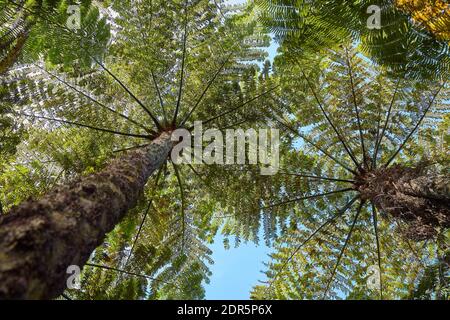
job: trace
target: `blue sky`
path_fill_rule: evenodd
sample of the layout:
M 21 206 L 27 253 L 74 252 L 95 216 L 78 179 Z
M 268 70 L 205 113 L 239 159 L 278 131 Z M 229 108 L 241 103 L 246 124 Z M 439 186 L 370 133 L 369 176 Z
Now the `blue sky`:
M 226 250 L 223 245 L 223 236 L 219 234 L 215 237 L 214 244 L 209 246 L 213 252 L 212 258 L 216 262 L 211 267 L 212 275 L 210 279 L 210 284 L 205 286 L 207 300 L 215 300 L 219 299 L 226 300 L 234 299 L 243 300 L 249 299 L 252 287 L 257 284 L 259 280 L 265 280 L 265 275 L 261 272 L 265 270 L 263 262 L 267 262 L 271 249 L 265 245 L 263 241 L 258 246 L 253 243 L 241 243 L 238 248 L 234 248 L 232 239 L 230 239 L 231 248 Z M 271 46 L 266 50 L 269 54 L 268 59 L 273 62 L 278 46 L 273 40 Z M 233 0 L 232 3 L 238 3 L 242 1 Z
M 209 247 L 214 251 L 212 257 L 216 263 L 210 267 L 213 274 L 210 279 L 210 284 L 205 286 L 206 292 L 206 299 L 211 300 L 221 299 L 226 300 L 234 299 L 243 300 L 249 299 L 251 290 L 254 285 L 258 284 L 258 280 L 265 280 L 265 275 L 261 272 L 265 269 L 263 262 L 268 260 L 268 255 L 271 249 L 262 243 L 258 246 L 253 243 L 241 243 L 238 248 L 231 247 L 227 250 L 224 249 L 223 242 L 223 235 L 216 236 L 214 244 Z M 233 244 L 232 238 L 229 244 Z

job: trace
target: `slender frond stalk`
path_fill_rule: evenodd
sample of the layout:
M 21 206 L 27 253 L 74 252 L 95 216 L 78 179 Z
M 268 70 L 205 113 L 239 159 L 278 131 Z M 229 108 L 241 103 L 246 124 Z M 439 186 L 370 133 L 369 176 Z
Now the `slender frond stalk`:
M 376 168 L 376 164 L 380 145 L 381 145 L 383 139 L 389 122 L 392 109 L 399 88 L 400 82 L 400 77 L 397 81 L 395 89 L 392 98 L 391 102 L 389 106 L 385 122 L 380 136 L 379 139 L 377 138 L 375 149 L 373 157 L 373 167 Z
M 158 85 L 156 79 L 156 77 L 152 68 L 150 68 L 150 72 L 152 79 L 153 84 L 157 93 L 160 106 L 162 111 L 163 117 L 165 124 L 168 124 L 167 113 L 163 99 Z M 141 36 L 144 43 L 148 41 L 149 37 L 147 32 L 146 31 L 147 29 L 143 27 L 143 24 L 141 19 L 141 15 L 137 11 L 137 16 L 139 24 L 139 28 L 141 32 Z M 151 9 L 152 11 L 150 19 L 150 25 L 152 25 L 153 11 L 153 5 L 151 2 Z
M 159 187 L 158 186 L 163 166 L 158 171 L 155 181 L 155 185 L 149 200 L 148 205 L 145 212 L 138 229 L 138 231 L 136 235 L 125 263 L 123 268 L 126 268 L 131 257 L 133 253 L 135 247 L 140 236 L 141 232 L 146 220 L 151 207 L 153 202 L 155 190 Z
M 186 210 L 185 203 L 185 197 L 184 188 L 182 182 L 181 176 L 178 169 L 177 165 L 176 165 L 172 162 L 171 162 L 173 166 L 174 170 L 178 183 L 180 189 L 181 203 L 182 223 L 182 251 L 184 251 L 185 245 L 185 241 L 186 219 L 185 208 Z
M 371 202 L 372 211 L 372 215 L 374 230 L 376 241 L 377 255 L 378 265 L 380 273 L 380 298 L 382 301 L 383 297 L 383 287 L 382 276 L 383 274 L 381 260 L 381 254 L 379 238 L 378 227 L 378 222 L 377 213 L 375 205 Z
M 191 164 L 188 164 L 188 166 L 195 175 L 201 182 L 205 186 L 210 190 L 212 194 L 216 194 L 215 188 L 208 182 L 205 179 Z M 204 164 L 203 160 L 204 159 L 198 159 L 201 160 Z M 231 216 L 235 217 L 235 215 L 228 215 Z M 220 191 L 218 192 L 220 193 Z M 219 195 L 220 198 L 220 194 Z M 194 156 L 195 158 L 195 155 Z
M 267 206 L 259 208 L 262 209 L 267 209 L 279 206 L 282 206 L 291 203 L 309 199 L 317 198 L 334 194 L 342 193 L 350 191 L 354 191 L 354 189 L 352 188 L 344 188 L 346 189 L 342 189 L 323 193 L 306 196 L 296 198 L 287 200 L 285 201 L 274 204 Z
M 378 114 L 377 127 L 375 137 L 374 149 L 374 153 L 372 159 L 372 163 L 371 168 L 374 169 L 376 168 L 376 155 L 377 151 L 376 149 L 380 135 L 381 119 L 381 110 L 379 110 Z
M 168 281 L 161 280 L 144 274 L 140 274 L 123 270 L 116 268 L 103 265 L 101 265 L 90 263 L 86 263 L 85 265 L 87 266 L 113 271 L 124 274 L 128 275 L 133 276 L 144 278 L 158 282 L 169 284 L 174 286 L 177 287 L 176 285 Z
M 62 169 L 58 174 L 52 183 L 47 189 L 48 190 L 52 190 L 56 185 L 59 181 L 64 173 L 65 173 L 66 169 Z
M 182 96 L 184 81 L 185 66 L 186 54 L 186 48 L 188 33 L 188 17 L 187 2 L 186 0 L 184 11 L 185 9 L 185 14 L 183 42 L 183 47 L 181 71 L 179 87 L 177 102 L 172 122 L 172 125 L 176 125 L 177 120 L 179 111 L 180 111 L 180 107 Z
M 153 83 L 157 92 L 158 97 L 161 109 L 162 109 L 163 117 L 164 120 L 166 124 L 168 123 L 167 114 L 167 113 L 163 99 L 158 85 L 153 70 L 151 70 L 151 74 Z
M 384 167 L 388 167 L 390 164 L 400 152 L 420 125 L 430 109 L 434 103 L 435 100 L 442 89 L 446 82 L 444 82 L 436 92 L 431 100 L 429 104 L 423 113 L 423 114 L 413 129 L 408 135 L 402 143 L 397 150 L 389 159 L 384 166 Z
M 341 250 L 340 251 L 338 258 L 333 270 L 330 278 L 328 281 L 325 292 L 324 293 L 324 299 L 325 299 L 327 295 L 336 273 L 339 265 L 352 234 L 354 227 L 356 224 L 358 218 L 365 203 L 364 201 L 361 201 L 356 214 L 346 238 L 345 242 Z
M 109 133 L 117 135 L 146 139 L 150 139 L 151 137 L 150 135 L 146 135 L 127 133 L 112 130 L 103 128 L 96 127 L 88 125 L 70 121 L 59 119 L 51 118 L 43 116 L 31 115 L 23 113 L 17 113 L 17 114 L 28 117 L 33 118 L 46 120 L 61 123 L 77 126 L 86 128 L 98 131 Z
M 237 126 L 241 125 L 249 121 L 247 120 L 249 119 L 245 119 L 240 121 L 239 121 L 235 123 L 218 128 L 218 130 L 222 131 L 228 129 L 233 128 Z
M 315 143 L 307 137 L 301 133 L 285 123 L 285 122 L 278 119 L 278 117 L 275 117 L 275 120 L 294 134 L 301 138 L 306 142 L 314 147 L 325 155 L 346 170 L 355 175 L 357 174 L 357 172 L 349 167 L 341 161 L 337 159 L 329 153 Z
M 149 116 L 152 120 L 158 130 L 162 130 L 162 127 L 158 120 L 148 108 L 142 103 L 120 79 L 100 62 L 100 61 L 91 55 L 89 56 L 104 70 L 122 87 L 138 104 Z
M 319 107 L 322 113 L 334 131 L 339 141 L 340 141 L 347 153 L 350 157 L 356 166 L 361 170 L 361 166 L 359 162 L 356 159 L 353 153 L 350 149 L 345 142 L 345 141 L 328 115 L 325 110 L 313 87 L 303 71 L 301 71 L 304 78 L 307 82 L 308 86 L 312 92 Z
M 220 73 L 223 69 L 226 64 L 227 64 L 233 53 L 234 52 L 231 52 L 224 61 L 210 80 L 200 96 L 193 107 L 188 113 L 180 125 L 183 126 L 188 120 L 199 105 L 212 84 L 213 84 L 215 80 Z
M 354 180 L 340 179 L 327 177 L 310 175 L 309 174 L 297 173 L 281 172 L 278 174 L 284 175 L 295 176 L 307 178 L 312 179 L 322 180 L 339 182 L 354 183 L 356 182 Z
M 413 246 L 410 241 L 407 237 L 403 237 L 403 241 L 404 239 L 409 249 L 413 255 L 415 259 L 419 262 L 424 270 L 427 266 L 426 263 L 420 258 L 418 253 L 413 247 Z M 405 231 L 401 224 L 398 220 L 395 220 L 395 222 L 400 231 L 401 234 L 405 234 Z
M 143 148 L 149 145 L 150 144 L 141 144 L 143 145 L 139 145 L 125 148 L 121 149 L 117 149 L 112 151 L 114 153 L 118 153 L 127 151 L 136 149 Z
M 226 17 L 222 11 L 222 9 L 218 4 L 216 0 L 213 0 L 214 3 L 219 12 L 223 19 L 226 19 Z
M 331 154 L 324 150 L 316 144 L 313 142 L 303 134 L 302 133 L 298 133 L 296 134 L 300 137 L 306 142 L 313 146 L 320 151 L 329 158 L 335 162 L 348 171 L 356 175 L 357 174 L 355 170 L 352 169 L 346 165 L 341 161 L 340 161 L 333 156 Z
M 349 71 L 350 81 L 351 88 L 354 106 L 357 119 L 358 130 L 359 132 L 362 151 L 363 157 L 363 161 L 367 169 L 369 169 L 369 167 L 366 156 L 366 151 L 361 122 L 360 116 L 356 95 L 354 82 L 353 75 L 353 71 L 348 51 L 346 48 L 347 62 Z
M 104 70 L 129 94 L 144 110 L 150 117 L 154 123 L 158 130 L 162 129 L 161 125 L 155 116 L 151 112 L 116 76 L 107 68 L 92 55 L 88 53 L 89 57 L 98 65 Z M 77 38 L 84 38 L 80 35 L 84 32 L 77 33 L 58 22 L 53 21 L 46 17 L 41 14 L 46 12 L 43 8 L 38 12 L 31 10 L 20 4 L 18 4 L 13 1 L 8 0 L 15 5 L 40 18 L 44 21 L 54 25 L 67 32 L 73 35 Z
M 217 119 L 232 113 L 243 107 L 248 104 L 275 90 L 275 89 L 279 87 L 279 85 L 276 85 L 270 89 L 252 98 L 233 108 L 217 115 L 204 121 L 202 121 L 202 124 L 205 125 Z M 194 129 L 192 125 L 188 130 L 190 131 Z
M 267 289 L 269 292 L 273 284 L 278 277 L 288 264 L 300 250 L 324 228 L 341 216 L 353 205 L 358 198 L 358 196 L 353 197 L 348 203 L 333 216 L 322 224 L 303 241 L 299 244 L 291 254 L 285 261 L 277 273 L 272 279 Z
M 72 300 L 69 296 L 63 293 L 61 295 L 64 299 L 68 300 Z
M 89 95 L 78 89 L 77 88 L 66 81 L 48 71 L 41 67 L 35 64 L 35 66 L 57 80 L 58 81 L 68 87 L 72 90 L 82 95 L 91 101 L 103 108 L 123 118 L 141 128 L 150 133 L 154 133 L 143 125 L 134 120 L 127 116 L 109 107 L 95 99 Z
M 206 185 L 209 187 L 204 180 L 204 179 L 195 169 L 191 164 L 188 164 L 188 166 L 194 173 L 199 179 L 201 181 Z

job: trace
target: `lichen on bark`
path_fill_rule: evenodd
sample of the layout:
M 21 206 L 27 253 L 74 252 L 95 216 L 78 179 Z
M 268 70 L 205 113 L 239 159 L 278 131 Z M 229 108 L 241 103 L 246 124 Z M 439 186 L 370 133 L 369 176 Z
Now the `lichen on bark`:
M 114 160 L 101 171 L 79 179 L 67 185 L 55 189 L 38 200 L 29 199 L 0 218 L 0 299 L 47 299 L 57 297 L 65 290 L 68 266 L 72 265 L 83 266 L 94 249 L 103 242 L 105 237 L 124 216 L 128 210 L 135 206 L 149 177 L 157 169 L 166 161 L 173 144 L 169 133 L 163 133 L 147 147 L 129 152 Z

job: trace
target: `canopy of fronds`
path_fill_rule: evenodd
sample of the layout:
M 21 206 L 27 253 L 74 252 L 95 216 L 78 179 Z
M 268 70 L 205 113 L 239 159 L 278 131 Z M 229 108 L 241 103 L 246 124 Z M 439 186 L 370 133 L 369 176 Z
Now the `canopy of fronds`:
M 262 50 L 270 41 L 270 36 L 258 29 L 251 6 L 230 17 L 216 0 L 109 1 L 108 10 L 85 9 L 86 25 L 78 32 L 66 29 L 57 7 L 35 10 L 36 26 L 21 59 L 0 81 L 0 202 L 4 212 L 29 197 L 38 197 L 56 186 L 104 168 L 108 161 L 131 149 L 145 146 L 157 130 L 180 126 L 190 129 L 195 121 L 202 121 L 204 128 L 279 128 L 281 133 L 281 168 L 276 176 L 260 176 L 258 166 L 176 165 L 169 161 L 150 179 L 138 204 L 93 253 L 82 274 L 82 290 L 68 290 L 65 297 L 85 299 L 203 299 L 210 274 L 211 252 L 208 246 L 219 231 L 226 237 L 225 245 L 229 247 L 229 240 L 258 242 L 261 229 L 267 244 L 274 244 L 275 251 L 267 267 L 268 283 L 255 288 L 253 298 L 394 298 L 416 296 L 445 297 L 445 272 L 440 262 L 448 256 L 447 234 L 440 234 L 436 242 L 415 244 L 403 237 L 405 225 L 382 215 L 368 202 L 360 201 L 351 186 L 358 166 L 375 168 L 394 163 L 410 166 L 420 164 L 430 172 L 440 172 L 448 168 L 449 87 L 445 82 L 411 79 L 420 73 L 436 72 L 443 78 L 448 62 L 448 45 L 417 31 L 407 14 L 392 7 L 391 1 L 383 6 L 382 21 L 392 21 L 383 30 L 370 33 L 365 29 L 367 1 L 321 1 L 316 8 L 307 1 L 257 2 L 263 11 L 259 17 L 284 43 L 273 67 L 266 61 L 261 69 L 255 63 L 264 61 L 267 54 Z M 374 265 L 382 271 L 382 287 L 366 292 L 367 268 Z M 367 59 L 365 54 L 399 72 L 389 73 Z M 68 62 L 79 54 L 85 60 L 79 64 Z M 418 44 L 413 51 L 404 43 Z M 327 50 L 312 51 L 318 46 Z
M 409 14 L 415 22 L 423 26 L 439 40 L 450 41 L 450 5 L 447 1 L 437 0 L 396 0 L 395 5 Z
M 309 52 L 315 53 L 328 50 L 341 44 L 346 39 L 361 45 L 362 51 L 375 62 L 387 68 L 393 72 L 419 78 L 444 77 L 449 68 L 449 52 L 448 41 L 442 41 L 429 32 L 424 25 L 415 22 L 409 13 L 402 10 L 391 0 L 383 0 L 376 3 L 370 0 L 352 1 L 354 0 L 334 1 L 315 0 L 311 1 L 297 0 L 256 0 L 256 5 L 259 10 L 259 21 L 276 35 L 286 49 L 287 54 L 296 57 Z M 446 25 L 443 30 L 449 27 L 444 17 L 440 26 Z
M 266 53 L 260 49 L 268 44 L 269 36 L 253 32 L 255 25 L 244 11 L 233 18 L 226 18 L 217 4 L 202 0 L 190 1 L 155 1 L 149 2 L 123 1 L 112 2 L 102 21 L 113 26 L 112 39 L 104 52 L 98 53 L 96 45 L 89 41 L 91 34 L 89 25 L 76 32 L 67 28 L 51 8 L 32 11 L 51 31 L 69 43 L 75 43 L 89 63 L 69 67 L 63 62 L 25 55 L 24 63 L 16 65 L 2 79 L 2 117 L 9 130 L 24 128 L 28 136 L 14 142 L 14 157 L 5 162 L 0 175 L 0 200 L 5 210 L 31 196 L 38 197 L 55 186 L 103 168 L 109 160 L 130 149 L 145 145 L 156 130 L 174 125 L 192 126 L 194 120 L 202 120 L 205 127 L 231 127 L 243 121 L 256 122 L 265 117 L 259 110 L 260 97 L 269 93 L 270 86 L 258 83 L 255 62 L 264 60 Z M 141 201 L 125 221 L 114 230 L 103 245 L 94 252 L 83 274 L 83 291 L 67 293 L 74 298 L 169 299 L 173 298 L 198 299 L 204 296 L 203 286 L 209 275 L 210 251 L 207 246 L 229 212 L 242 203 L 223 205 L 225 213 L 219 210 L 221 199 L 214 197 L 200 171 L 192 166 L 177 166 L 169 162 L 149 182 Z M 252 219 L 246 230 L 258 230 L 259 221 Z M 268 64 L 262 78 L 268 76 Z
M 267 264 L 267 282 L 254 288 L 253 299 L 312 299 L 335 298 L 360 299 L 430 297 L 445 299 L 449 293 L 448 274 L 448 232 L 442 230 L 436 242 L 414 243 L 405 237 L 408 226 L 403 222 L 379 212 L 371 203 L 361 199 L 351 187 L 355 172 L 360 165 L 368 171 L 396 163 L 412 167 L 417 166 L 428 172 L 448 172 L 448 158 L 442 150 L 448 150 L 449 85 L 417 81 L 405 78 L 391 78 L 352 48 L 344 48 L 321 57 L 300 62 L 295 66 L 278 60 L 277 71 L 282 75 L 283 94 L 272 107 L 272 113 L 280 128 L 287 135 L 299 139 L 288 153 L 284 154 L 279 179 L 281 193 L 270 197 L 263 210 L 280 218 L 281 236 L 276 239 L 275 250 Z M 373 266 L 380 271 L 380 285 L 370 288 L 367 284 Z

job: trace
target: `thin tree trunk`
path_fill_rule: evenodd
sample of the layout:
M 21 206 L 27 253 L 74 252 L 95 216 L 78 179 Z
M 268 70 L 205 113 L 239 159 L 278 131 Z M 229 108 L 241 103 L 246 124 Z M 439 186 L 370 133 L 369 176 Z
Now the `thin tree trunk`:
M 400 166 L 394 166 L 387 169 L 379 169 L 363 175 L 357 178 L 357 187 L 363 197 L 372 201 L 379 210 L 396 218 L 399 218 L 407 222 L 409 227 L 407 232 L 407 236 L 412 239 L 418 241 L 433 238 L 437 233 L 439 229 L 446 229 L 450 227 L 450 177 L 447 175 L 442 175 L 424 172 L 419 169 L 408 168 Z
M 82 178 L 69 185 L 58 188 L 38 200 L 27 200 L 0 218 L 0 299 L 47 299 L 56 297 L 65 291 L 68 265 L 76 265 L 82 268 L 95 248 L 103 242 L 106 234 L 112 230 L 121 220 L 129 209 L 135 206 L 149 177 L 157 169 L 166 161 L 173 144 L 169 133 L 164 133 L 147 147 L 132 151 L 113 161 L 102 171 Z

